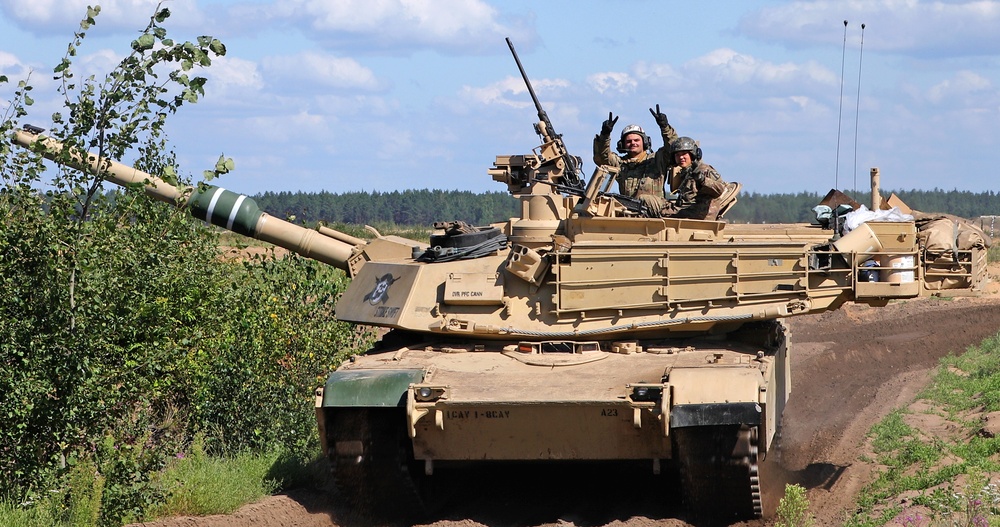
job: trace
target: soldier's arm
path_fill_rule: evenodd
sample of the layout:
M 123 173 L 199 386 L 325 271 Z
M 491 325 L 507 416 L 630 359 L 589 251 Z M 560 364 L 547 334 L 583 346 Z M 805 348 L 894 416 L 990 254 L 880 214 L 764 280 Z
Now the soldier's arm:
M 620 167 L 620 160 L 619 156 L 611 151 L 611 140 L 610 135 L 597 134 L 594 139 L 593 148 L 593 159 L 596 165 L 608 165 L 614 167 Z
M 670 149 L 670 144 L 679 137 L 676 131 L 669 123 L 664 126 L 660 126 L 661 135 L 665 149 L 669 151 Z
M 669 189 L 670 193 L 675 193 L 679 191 L 683 178 L 681 174 L 680 167 L 676 165 L 672 151 L 668 145 L 657 150 L 655 154 L 657 168 L 665 180 L 665 184 Z
M 726 183 L 721 177 L 719 173 L 711 165 L 703 164 L 699 167 L 699 171 L 703 176 L 703 180 L 700 182 L 698 191 L 699 195 L 707 196 L 713 198 L 720 196 L 726 188 Z
M 669 123 L 669 121 L 665 113 L 661 112 L 659 103 L 653 108 L 649 109 L 660 129 L 664 147 L 668 149 L 670 145 L 678 136 L 674 128 Z

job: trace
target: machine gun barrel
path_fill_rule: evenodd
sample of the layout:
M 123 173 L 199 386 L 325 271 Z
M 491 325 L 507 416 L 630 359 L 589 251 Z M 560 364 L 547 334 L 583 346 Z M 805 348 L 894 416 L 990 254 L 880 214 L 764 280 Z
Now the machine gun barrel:
M 541 125 L 539 131 L 545 141 L 554 143 L 565 164 L 565 172 L 563 177 L 568 185 L 578 188 L 583 188 L 583 180 L 579 177 L 580 163 L 578 158 L 570 154 L 563 143 L 561 135 L 556 133 L 551 122 L 537 97 L 515 50 L 510 38 L 505 38 L 507 43 L 531 98 L 536 108 Z
M 59 141 L 39 135 L 34 127 L 16 131 L 15 142 L 26 148 L 40 150 L 43 156 L 54 161 L 66 162 L 68 166 L 81 170 L 89 170 L 100 175 L 106 180 L 122 186 L 142 184 L 146 195 L 180 208 L 187 208 L 192 216 L 217 226 L 288 249 L 305 257 L 317 260 L 348 271 L 348 261 L 357 246 L 321 233 L 274 217 L 262 211 L 250 197 L 211 185 L 196 189 L 190 186 L 177 187 L 159 178 L 129 166 L 86 152 L 70 152 L 68 157 L 60 155 L 67 148 Z
M 537 97 L 515 50 L 511 40 L 506 37 L 506 41 L 515 61 L 521 75 L 525 83 L 530 96 L 536 108 L 538 114 L 539 120 L 545 123 L 549 133 L 555 135 L 553 128 L 547 114 L 542 107 Z

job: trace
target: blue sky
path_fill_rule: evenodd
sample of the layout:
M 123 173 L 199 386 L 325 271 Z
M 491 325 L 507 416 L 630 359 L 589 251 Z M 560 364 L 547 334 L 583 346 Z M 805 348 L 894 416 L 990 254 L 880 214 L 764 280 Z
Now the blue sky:
M 706 161 L 750 192 L 825 192 L 831 188 L 867 190 L 869 168 L 879 167 L 885 189 L 1000 190 L 1000 30 L 1000 2 L 945 0 L 728 1 L 698 2 L 579 0 L 169 0 L 168 36 L 180 41 L 211 34 L 225 43 L 229 52 L 202 73 L 209 78 L 206 98 L 171 117 L 169 133 L 184 173 L 199 174 L 223 154 L 234 159 L 237 167 L 218 184 L 249 195 L 266 191 L 387 191 L 409 189 L 506 190 L 486 174 L 498 154 L 527 154 L 539 143 L 531 125 L 538 119 L 504 39 L 510 36 L 547 114 L 573 154 L 583 157 L 585 175 L 592 173 L 591 141 L 610 111 L 620 116 L 615 135 L 629 122 L 656 130 L 649 108 L 658 104 L 681 134 L 700 140 Z M 36 103 L 29 121 L 44 127 L 59 101 L 50 73 L 62 57 L 89 3 L 103 7 L 76 60 L 77 73 L 103 75 L 121 59 L 157 3 L 145 0 L 0 0 L 0 72 L 15 84 L 30 70 Z M 1 85 L 0 105 L 10 98 L 10 85 Z

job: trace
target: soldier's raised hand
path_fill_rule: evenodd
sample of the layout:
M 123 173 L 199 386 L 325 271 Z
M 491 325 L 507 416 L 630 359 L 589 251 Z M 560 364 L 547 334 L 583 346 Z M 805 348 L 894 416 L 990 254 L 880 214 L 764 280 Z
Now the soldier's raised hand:
M 655 112 L 653 108 L 648 109 L 653 116 L 657 124 L 661 129 L 670 126 L 666 115 L 660 111 L 659 105 L 657 103 L 655 110 Z
M 610 136 L 611 132 L 613 129 L 619 117 L 614 116 L 613 112 L 609 112 L 609 118 L 603 122 L 601 131 L 601 135 L 606 136 Z

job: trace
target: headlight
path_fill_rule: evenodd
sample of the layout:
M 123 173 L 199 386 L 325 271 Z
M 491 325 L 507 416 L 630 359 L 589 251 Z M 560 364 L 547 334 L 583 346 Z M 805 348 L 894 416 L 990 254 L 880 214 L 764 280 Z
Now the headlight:
M 414 399 L 418 402 L 426 403 L 427 402 L 433 402 L 446 397 L 447 387 L 443 386 L 424 385 L 422 386 L 413 386 Z

